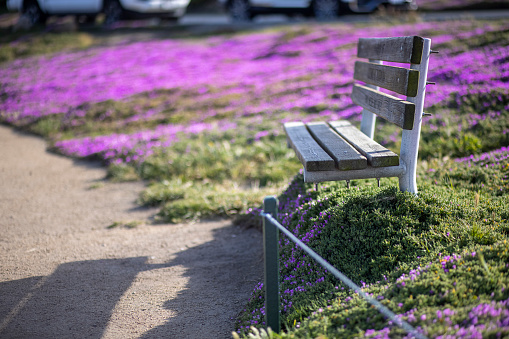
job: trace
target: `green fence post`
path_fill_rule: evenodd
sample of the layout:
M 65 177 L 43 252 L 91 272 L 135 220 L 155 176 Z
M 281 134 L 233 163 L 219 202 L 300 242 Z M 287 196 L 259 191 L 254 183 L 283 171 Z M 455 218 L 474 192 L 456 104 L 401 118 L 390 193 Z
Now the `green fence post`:
M 281 329 L 280 326 L 280 316 L 279 309 L 280 305 L 279 290 L 279 261 L 278 256 L 279 236 L 279 232 L 278 228 L 265 218 L 263 218 L 264 250 L 264 259 L 265 277 L 264 281 L 265 291 L 265 312 L 266 326 L 271 328 L 274 332 L 279 333 Z M 264 199 L 264 213 L 272 215 L 277 221 L 278 201 L 274 196 L 269 196 Z

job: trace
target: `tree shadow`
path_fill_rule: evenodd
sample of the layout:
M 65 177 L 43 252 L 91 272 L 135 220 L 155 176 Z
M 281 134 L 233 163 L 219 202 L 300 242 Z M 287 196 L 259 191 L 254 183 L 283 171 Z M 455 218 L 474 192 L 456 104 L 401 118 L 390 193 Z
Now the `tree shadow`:
M 129 287 L 139 272 L 155 267 L 146 263 L 147 257 L 135 257 L 122 259 L 109 259 L 80 261 L 62 264 L 49 277 L 37 277 L 0 283 L 0 293 L 2 300 L 0 310 L 0 338 L 60 338 L 81 337 L 100 338 L 103 334 L 115 305 Z
M 233 320 L 245 303 L 253 287 L 262 275 L 262 245 L 260 232 L 254 229 L 244 229 L 234 226 L 215 229 L 212 241 L 182 251 L 168 263 L 150 264 L 147 257 L 137 257 L 79 261 L 61 264 L 51 275 L 44 277 L 34 277 L 0 283 L 0 338 L 101 338 L 104 334 L 116 305 L 131 286 L 140 272 L 175 266 L 184 267 L 184 276 L 188 278 L 187 286 L 173 299 L 166 302 L 164 306 L 174 311 L 172 316 L 164 325 L 151 329 L 141 337 L 146 338 L 189 338 L 202 337 L 219 338 L 228 337 L 233 328 Z
M 176 298 L 169 300 L 164 304 L 165 308 L 175 312 L 176 316 L 169 318 L 166 323 L 145 333 L 141 338 L 231 338 L 231 333 L 234 329 L 235 319 L 247 302 L 248 298 L 254 287 L 263 277 L 263 246 L 261 233 L 253 228 L 245 230 L 235 225 L 215 230 L 213 241 L 180 252 L 169 265 L 174 266 L 180 265 L 187 267 L 184 276 L 189 278 L 186 288 L 179 292 Z

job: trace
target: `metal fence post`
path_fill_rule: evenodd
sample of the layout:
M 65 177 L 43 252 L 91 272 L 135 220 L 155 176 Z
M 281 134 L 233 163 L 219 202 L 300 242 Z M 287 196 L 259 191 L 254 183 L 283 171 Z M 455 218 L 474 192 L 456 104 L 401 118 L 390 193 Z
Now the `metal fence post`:
M 264 280 L 265 292 L 265 313 L 266 326 L 271 328 L 274 332 L 279 333 L 280 331 L 280 316 L 279 309 L 280 305 L 279 290 L 279 261 L 278 257 L 279 235 L 279 229 L 264 217 L 263 220 L 264 247 L 264 262 L 265 276 Z M 269 196 L 264 199 L 264 213 L 272 215 L 273 218 L 277 219 L 278 203 L 277 199 L 273 196 Z

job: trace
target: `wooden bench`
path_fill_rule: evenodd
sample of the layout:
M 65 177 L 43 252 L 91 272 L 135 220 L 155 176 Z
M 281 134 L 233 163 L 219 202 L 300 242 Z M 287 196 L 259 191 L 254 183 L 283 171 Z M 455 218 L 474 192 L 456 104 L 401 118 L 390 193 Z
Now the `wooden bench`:
M 360 130 L 347 121 L 314 122 L 310 123 L 290 122 L 284 124 L 289 146 L 293 148 L 304 167 L 304 182 L 315 182 L 347 180 L 371 178 L 398 177 L 400 190 L 417 193 L 416 168 L 424 100 L 431 41 L 417 36 L 388 38 L 359 38 L 357 56 L 370 62 L 356 61 L 355 66 L 354 78 L 366 84 L 354 83 L 351 97 L 354 103 L 363 107 Z M 373 139 L 376 115 L 398 126 L 403 130 L 399 155 L 377 143 Z M 407 97 L 402 99 L 379 91 L 379 86 Z M 383 65 L 382 61 L 410 64 L 409 68 Z

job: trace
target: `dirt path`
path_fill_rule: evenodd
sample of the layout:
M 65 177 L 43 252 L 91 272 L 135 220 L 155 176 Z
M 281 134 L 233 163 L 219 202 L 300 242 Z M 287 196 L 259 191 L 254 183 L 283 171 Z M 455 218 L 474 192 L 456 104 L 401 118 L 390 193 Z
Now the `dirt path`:
M 140 183 L 116 184 L 104 181 L 105 170 L 97 164 L 75 161 L 45 152 L 45 143 L 40 139 L 15 132 L 4 126 L 0 126 L 0 338 L 228 338 L 233 328 L 232 318 L 239 312 L 262 272 L 261 250 L 261 233 L 232 226 L 228 221 L 207 222 L 188 225 L 140 225 L 134 228 L 106 228 L 116 221 L 146 221 L 156 210 L 136 208 L 135 201 L 142 188 Z

